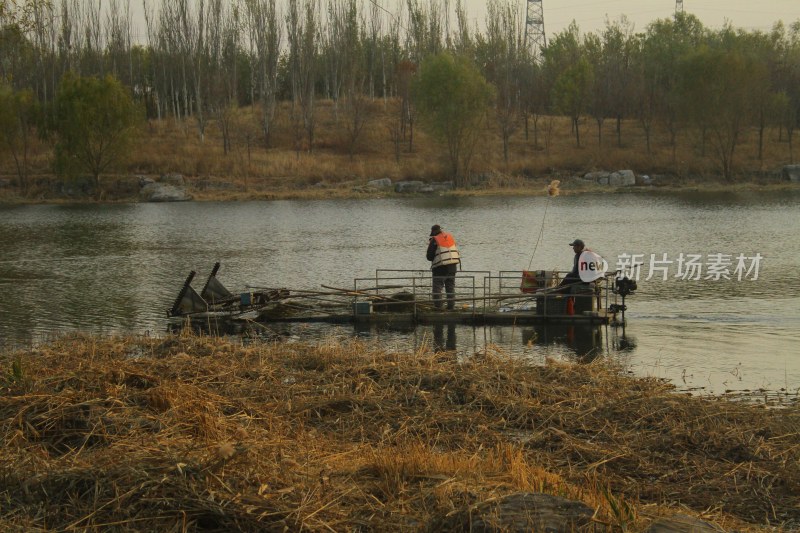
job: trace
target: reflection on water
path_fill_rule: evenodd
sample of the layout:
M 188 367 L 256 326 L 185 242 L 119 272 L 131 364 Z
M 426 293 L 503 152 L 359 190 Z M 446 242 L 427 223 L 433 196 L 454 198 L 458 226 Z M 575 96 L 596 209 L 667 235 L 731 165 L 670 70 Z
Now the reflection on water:
M 588 361 L 602 355 L 618 358 L 639 374 L 667 378 L 680 386 L 710 392 L 747 389 L 796 390 L 800 386 L 800 290 L 796 278 L 800 268 L 800 233 L 797 221 L 800 191 L 776 193 L 591 195 L 548 198 L 422 198 L 367 200 L 0 207 L 0 347 L 36 343 L 55 333 L 79 329 L 98 333 L 165 332 L 165 314 L 190 269 L 203 279 L 215 261 L 222 261 L 221 281 L 234 292 L 253 286 L 317 289 L 322 285 L 352 287 L 354 278 L 373 277 L 376 268 L 428 269 L 425 252 L 430 225 L 438 223 L 456 235 L 467 270 L 490 272 L 569 268 L 573 257 L 568 243 L 578 236 L 613 265 L 621 254 L 640 254 L 648 267 L 651 257 L 677 259 L 682 254 L 763 255 L 758 279 L 685 280 L 676 277 L 677 263 L 669 264 L 669 276 L 642 274 L 636 295 L 628 300 L 626 335 L 610 329 L 595 330 L 520 328 L 422 327 L 399 331 L 357 331 L 339 326 L 257 327 L 248 334 L 293 340 L 363 337 L 392 349 L 418 348 L 425 345 L 469 355 L 492 348 L 542 361 L 548 357 Z
M 541 325 L 520 327 L 506 326 L 475 326 L 458 324 L 414 325 L 391 326 L 360 323 L 352 326 L 310 325 L 262 325 L 259 334 L 268 338 L 280 337 L 299 340 L 309 336 L 328 340 L 333 338 L 343 340 L 355 336 L 367 342 L 374 342 L 393 351 L 406 352 L 426 349 L 436 352 L 455 352 L 461 358 L 467 358 L 475 354 L 491 350 L 506 354 L 524 357 L 538 363 L 543 363 L 547 358 L 580 363 L 589 363 L 602 356 L 609 356 L 621 362 L 626 362 L 626 352 L 631 350 L 636 341 L 629 337 L 625 338 L 621 328 L 596 325 Z
M 456 330 L 456 324 L 449 324 L 446 326 L 443 324 L 437 324 L 432 328 L 434 329 L 433 340 L 433 349 L 438 352 L 447 351 L 454 351 L 457 349 Z M 445 328 L 446 330 L 446 338 L 445 335 Z
M 527 344 L 560 345 L 565 347 L 574 352 L 576 361 L 583 363 L 589 363 L 607 351 L 600 326 L 585 324 L 579 325 L 540 325 L 522 330 L 522 341 Z
M 601 357 L 607 357 L 624 365 L 629 363 L 629 354 L 636 348 L 636 340 L 619 327 L 585 324 L 572 325 L 544 324 L 523 327 L 503 326 L 475 326 L 459 324 L 414 325 L 408 322 L 378 324 L 363 322 L 345 325 L 317 323 L 238 323 L 232 328 L 230 323 L 212 321 L 202 324 L 194 324 L 195 333 L 218 335 L 233 335 L 270 341 L 307 342 L 346 342 L 354 338 L 379 345 L 383 349 L 404 353 L 428 350 L 439 353 L 452 352 L 460 359 L 466 359 L 476 354 L 490 350 L 507 355 L 522 357 L 541 365 L 548 359 L 587 364 Z M 171 330 L 179 333 L 185 325 L 176 323 Z

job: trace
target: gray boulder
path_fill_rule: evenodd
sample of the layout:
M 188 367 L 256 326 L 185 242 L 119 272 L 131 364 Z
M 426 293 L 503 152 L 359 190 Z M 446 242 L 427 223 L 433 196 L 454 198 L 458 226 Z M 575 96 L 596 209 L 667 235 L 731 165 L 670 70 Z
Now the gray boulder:
M 800 165 L 797 164 L 793 165 L 787 165 L 783 167 L 782 172 L 784 180 L 796 183 L 800 182 Z
M 620 170 L 609 175 L 609 180 L 608 184 L 613 187 L 623 187 L 632 186 L 636 184 L 636 178 L 634 172 L 631 170 Z
M 425 185 L 425 183 L 421 181 L 401 181 L 396 183 L 394 188 L 395 192 L 400 193 L 414 193 L 419 192 Z
M 496 500 L 485 502 L 453 514 L 436 519 L 427 528 L 428 532 L 451 531 L 460 531 L 474 533 L 497 533 L 501 532 L 518 533 L 537 531 L 552 533 L 587 531 L 604 531 L 602 524 L 592 522 L 594 510 L 581 502 L 541 493 L 515 493 Z
M 584 179 L 594 182 L 601 185 L 608 185 L 609 180 L 610 172 L 604 171 L 593 171 L 595 172 L 590 172 L 584 175 Z
M 389 178 L 383 178 L 381 179 L 372 180 L 367 183 L 368 188 L 369 187 L 381 189 L 386 188 L 390 188 L 392 185 L 392 180 Z
M 186 183 L 184 176 L 182 174 L 173 173 L 167 174 L 161 176 L 159 180 L 162 183 L 175 186 L 184 186 Z
M 138 181 L 139 187 L 142 188 L 149 184 L 154 183 L 153 179 L 146 176 L 140 175 L 136 176 L 136 177 Z
M 725 530 L 716 525 L 682 513 L 679 513 L 669 518 L 662 518 L 651 524 L 644 533 L 725 533 Z
M 192 197 L 185 188 L 163 183 L 149 183 L 140 189 L 139 196 L 142 201 L 149 202 L 170 202 L 187 201 L 192 199 Z

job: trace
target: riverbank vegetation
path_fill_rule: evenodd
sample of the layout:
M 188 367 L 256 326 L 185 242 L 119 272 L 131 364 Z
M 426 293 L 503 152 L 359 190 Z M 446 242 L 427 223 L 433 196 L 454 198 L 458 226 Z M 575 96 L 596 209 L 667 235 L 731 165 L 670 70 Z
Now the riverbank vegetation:
M 705 28 L 691 13 L 654 21 L 637 34 L 625 19 L 609 22 L 603 31 L 584 33 L 575 24 L 548 39 L 546 48 L 525 46 L 522 2 L 495 0 L 488 3 L 485 26 L 474 28 L 460 2 L 449 15 L 440 3 L 411 0 L 389 6 L 345 0 L 278 2 L 271 0 L 208 1 L 199 4 L 185 0 L 148 4 L 144 27 L 135 27 L 130 12 L 119 3 L 28 0 L 2 4 L 0 11 L 0 173 L 6 197 L 13 186 L 20 198 L 66 198 L 90 194 L 108 199 L 136 197 L 135 175 L 185 174 L 201 198 L 314 196 L 314 186 L 348 194 L 371 178 L 453 180 L 462 188 L 526 188 L 532 179 L 559 179 L 593 170 L 632 169 L 639 174 L 665 176 L 668 183 L 775 180 L 775 171 L 795 161 L 795 131 L 800 122 L 800 21 L 778 22 L 771 32 Z M 52 148 L 66 146 L 56 125 L 65 93 L 64 80 L 110 76 L 120 81 L 140 108 L 139 146 L 114 157 L 115 168 L 90 157 L 82 179 L 61 163 L 86 159 L 85 148 L 66 155 Z M 467 131 L 475 148 L 460 148 L 464 161 L 454 164 L 452 139 L 440 142 L 425 101 L 464 102 L 456 86 L 442 83 L 422 86 L 419 71 L 426 59 L 450 56 L 467 65 L 491 87 L 491 106 Z M 102 186 L 90 178 L 103 170 Z
M 443 523 L 459 530 L 455 517 L 483 502 L 520 492 L 546 493 L 584 502 L 596 511 L 593 521 L 614 531 L 641 531 L 659 517 L 684 512 L 736 531 L 791 531 L 800 526 L 800 448 L 800 412 L 797 405 L 776 409 L 679 394 L 661 380 L 631 378 L 606 363 L 533 365 L 491 350 L 460 361 L 451 353 L 434 353 L 423 347 L 415 353 L 389 353 L 358 342 L 311 345 L 238 341 L 192 336 L 129 339 L 72 336 L 30 349 L 2 354 L 0 388 L 0 493 L 3 503 L 0 521 L 4 530 L 181 530 L 440 531 Z

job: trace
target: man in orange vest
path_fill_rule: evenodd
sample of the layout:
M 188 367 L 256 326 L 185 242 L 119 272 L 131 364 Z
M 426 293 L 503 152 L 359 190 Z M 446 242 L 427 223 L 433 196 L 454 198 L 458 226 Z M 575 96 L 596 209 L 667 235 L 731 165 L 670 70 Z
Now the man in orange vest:
M 429 243 L 426 256 L 431 263 L 432 275 L 432 295 L 434 306 L 439 310 L 442 306 L 441 292 L 444 286 L 447 296 L 447 308 L 451 310 L 455 307 L 455 278 L 457 270 L 461 262 L 459 252 L 454 237 L 450 233 L 443 231 L 439 225 L 434 225 L 431 229 Z

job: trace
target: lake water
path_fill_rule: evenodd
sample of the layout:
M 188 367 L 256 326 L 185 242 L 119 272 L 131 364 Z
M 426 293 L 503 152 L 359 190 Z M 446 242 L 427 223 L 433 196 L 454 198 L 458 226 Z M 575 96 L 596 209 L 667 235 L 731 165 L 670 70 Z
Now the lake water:
M 455 234 L 467 270 L 570 269 L 572 262 L 571 240 L 580 237 L 615 268 L 620 261 L 641 262 L 639 289 L 630 299 L 626 332 L 609 328 L 585 331 L 572 328 L 418 328 L 410 331 L 356 330 L 352 327 L 304 326 L 280 331 L 290 340 L 361 336 L 393 349 L 418 348 L 424 344 L 453 348 L 463 357 L 482 350 L 500 350 L 537 360 L 552 358 L 589 360 L 601 355 L 617 359 L 635 373 L 671 379 L 678 387 L 710 393 L 763 389 L 797 395 L 800 384 L 800 191 L 775 193 L 613 194 L 530 198 L 526 197 L 426 198 L 360 200 L 0 207 L 0 345 L 8 347 L 35 343 L 61 332 L 77 330 L 105 333 L 131 332 L 161 335 L 167 330 L 165 315 L 190 269 L 198 271 L 198 291 L 215 261 L 223 262 L 219 278 L 234 293 L 247 285 L 312 289 L 325 285 L 353 287 L 353 278 L 373 276 L 376 268 L 428 269 L 425 252 L 430 225 L 437 223 Z

